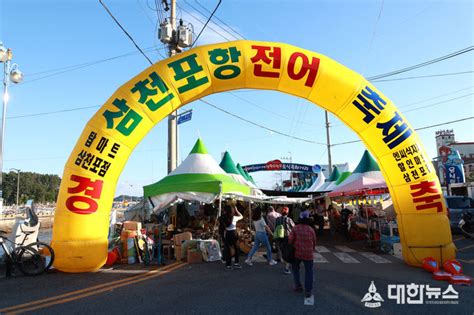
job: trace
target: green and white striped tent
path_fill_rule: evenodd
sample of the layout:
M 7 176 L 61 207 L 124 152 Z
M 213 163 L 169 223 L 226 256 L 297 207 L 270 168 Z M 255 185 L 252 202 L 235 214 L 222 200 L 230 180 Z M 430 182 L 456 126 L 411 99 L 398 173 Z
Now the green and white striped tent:
M 340 167 L 339 170 L 340 174 L 336 181 L 334 182 L 330 185 L 328 185 L 325 187 L 326 191 L 331 191 L 335 189 L 341 185 L 341 183 L 345 182 L 345 181 L 352 173 L 350 170 L 349 165 L 350 164 L 346 163 Z
M 238 163 L 240 169 L 236 166 L 229 152 L 226 151 L 223 156 L 219 166 L 231 176 L 235 180 L 243 185 L 247 185 L 247 186 L 251 187 L 251 195 L 256 196 L 264 196 L 262 191 L 256 187 L 250 175 L 248 180 L 240 171 L 241 169 L 245 173 Z
M 316 191 L 322 192 L 331 190 L 330 187 L 334 186 L 336 182 L 340 176 L 341 175 L 337 166 L 334 166 L 330 176 Z
M 373 189 L 382 189 L 387 187 L 385 180 L 376 161 L 373 158 L 367 150 L 365 150 L 361 159 L 355 170 L 339 185 L 330 192 L 328 196 L 337 196 L 354 193 L 357 193 Z
M 149 199 L 153 206 L 154 210 L 161 209 L 166 207 L 177 199 L 192 200 L 208 203 L 212 202 L 221 195 L 224 196 L 251 196 L 251 188 L 238 182 L 226 173 L 217 163 L 208 152 L 201 139 L 198 139 L 187 158 L 174 170 L 160 181 L 150 185 L 144 186 L 144 197 Z

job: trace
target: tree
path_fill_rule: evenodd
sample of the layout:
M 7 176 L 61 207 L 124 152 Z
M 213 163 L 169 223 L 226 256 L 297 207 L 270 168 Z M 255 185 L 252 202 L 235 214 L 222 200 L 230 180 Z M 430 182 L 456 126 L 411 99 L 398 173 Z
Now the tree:
M 42 174 L 30 172 L 20 172 L 19 203 L 24 204 L 28 199 L 32 199 L 39 203 L 55 202 L 57 199 L 61 179 L 59 176 L 50 174 Z M 7 173 L 3 173 L 3 192 L 4 204 L 9 205 L 16 204 L 17 184 L 18 176 L 17 172 L 12 171 Z

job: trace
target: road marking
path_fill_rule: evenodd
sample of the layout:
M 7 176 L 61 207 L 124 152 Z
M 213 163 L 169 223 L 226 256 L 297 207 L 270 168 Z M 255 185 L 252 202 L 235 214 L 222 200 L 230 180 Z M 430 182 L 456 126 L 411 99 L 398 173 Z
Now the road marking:
M 151 271 L 138 275 L 108 283 L 94 286 L 74 291 L 60 295 L 44 299 L 13 306 L 0 309 L 0 313 L 11 314 L 16 314 L 33 310 L 35 310 L 83 298 L 92 295 L 100 293 L 131 284 L 144 281 L 153 278 L 160 276 L 179 268 L 188 264 L 180 262 L 176 262 L 163 268 Z
M 457 238 L 453 238 L 453 241 L 458 241 L 466 238 L 463 236 L 458 236 Z
M 459 261 L 464 262 L 470 264 L 474 264 L 474 259 L 468 260 L 463 259 L 459 259 Z
M 314 262 L 317 263 L 328 263 L 329 261 L 324 257 L 320 254 L 318 253 L 313 253 Z
M 344 263 L 360 263 L 360 261 L 359 261 L 348 254 L 344 252 L 335 252 L 337 253 L 333 253 L 336 257 Z
M 330 253 L 330 250 L 327 248 L 323 246 L 315 246 L 316 248 L 316 252 L 321 253 Z
M 341 251 L 346 253 L 355 252 L 356 252 L 356 251 L 346 246 L 336 246 L 334 247 Z
M 370 252 L 360 252 L 359 254 L 372 261 L 376 263 L 391 263 L 391 261 L 384 258 L 380 256 Z

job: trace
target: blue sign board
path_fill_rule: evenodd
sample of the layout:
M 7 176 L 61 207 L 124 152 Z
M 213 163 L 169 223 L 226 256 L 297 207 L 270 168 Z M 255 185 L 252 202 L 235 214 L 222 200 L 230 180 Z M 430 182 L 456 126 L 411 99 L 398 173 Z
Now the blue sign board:
M 447 159 L 443 163 L 445 167 L 446 177 L 449 184 L 458 183 L 465 183 L 465 177 L 463 165 L 463 161 L 460 155 L 458 150 L 452 149 L 451 150 L 450 154 L 447 155 Z
M 186 122 L 191 120 L 192 118 L 192 111 L 188 111 L 190 112 L 187 112 L 178 116 L 178 120 L 177 123 L 178 125 Z

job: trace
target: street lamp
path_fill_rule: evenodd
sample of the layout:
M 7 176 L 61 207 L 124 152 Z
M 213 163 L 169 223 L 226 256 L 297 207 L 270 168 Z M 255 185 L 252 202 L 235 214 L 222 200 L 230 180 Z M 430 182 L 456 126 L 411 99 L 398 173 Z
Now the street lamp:
M 2 126 L 0 130 L 0 173 L 0 212 L 4 211 L 3 210 L 3 159 L 4 141 L 6 118 L 7 104 L 9 99 L 8 90 L 8 85 L 13 82 L 14 84 L 19 83 L 23 81 L 23 73 L 19 69 L 17 64 L 10 64 L 13 56 L 11 48 L 6 49 L 2 42 L 0 42 L 0 63 L 4 63 L 3 84 L 4 89 L 3 96 Z
M 16 205 L 17 210 L 19 207 L 19 188 L 20 178 L 20 174 L 21 170 L 19 169 L 13 168 L 9 169 L 15 171 L 18 173 L 17 180 L 17 188 Z

